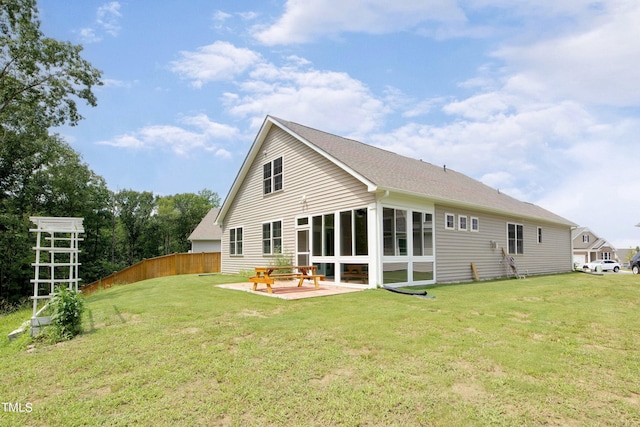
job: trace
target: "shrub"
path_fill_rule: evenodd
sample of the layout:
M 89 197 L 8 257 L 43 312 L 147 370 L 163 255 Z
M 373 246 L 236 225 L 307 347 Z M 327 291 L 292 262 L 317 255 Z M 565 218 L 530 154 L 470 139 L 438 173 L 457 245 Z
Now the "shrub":
M 273 259 L 271 260 L 270 265 L 272 267 L 291 266 L 293 261 L 293 254 L 288 251 L 281 251 L 281 247 L 277 247 L 275 251 L 276 253 Z M 280 268 L 275 271 L 282 273 L 290 273 L 292 269 L 288 268 Z
M 84 303 L 80 294 L 64 286 L 58 286 L 53 294 L 49 304 L 52 314 L 52 325 L 54 334 L 61 340 L 67 340 L 72 338 L 81 332 L 81 320 L 84 307 Z

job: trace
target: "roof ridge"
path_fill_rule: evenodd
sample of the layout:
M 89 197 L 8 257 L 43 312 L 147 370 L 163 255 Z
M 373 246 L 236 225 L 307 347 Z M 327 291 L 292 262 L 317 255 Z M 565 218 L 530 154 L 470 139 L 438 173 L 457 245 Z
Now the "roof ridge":
M 446 165 L 440 166 L 356 140 L 313 128 L 309 126 L 281 119 L 274 116 L 266 116 L 275 123 L 313 146 L 322 153 L 340 163 L 375 185 L 379 190 L 389 190 L 431 199 L 436 201 L 492 211 L 514 216 L 524 216 L 572 226 L 576 224 L 534 203 L 522 201 L 463 173 L 447 168 Z
M 430 165 L 437 168 L 439 166 L 422 159 L 418 159 L 401 154 L 392 151 L 378 146 L 363 142 L 353 138 L 346 137 L 333 133 L 314 128 L 310 126 L 287 120 L 282 119 L 274 116 L 268 116 L 284 125 L 290 128 L 291 124 L 305 128 L 315 132 L 324 134 L 344 140 L 356 143 L 368 148 L 377 150 L 412 161 Z M 454 169 L 446 168 L 446 165 L 442 166 L 448 171 L 452 171 L 456 172 Z

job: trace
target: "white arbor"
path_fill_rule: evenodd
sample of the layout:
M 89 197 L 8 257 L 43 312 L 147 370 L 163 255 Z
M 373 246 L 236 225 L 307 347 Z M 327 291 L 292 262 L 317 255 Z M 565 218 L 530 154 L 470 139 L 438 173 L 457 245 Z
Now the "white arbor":
M 31 281 L 34 287 L 33 302 L 33 313 L 31 321 L 31 335 L 39 334 L 40 327 L 51 323 L 51 317 L 39 317 L 53 293 L 56 286 L 63 285 L 77 292 L 80 279 L 78 273 L 80 263 L 78 258 L 79 252 L 78 243 L 83 240 L 78 236 L 84 232 L 83 224 L 83 218 L 63 217 L 30 217 L 31 221 L 37 226 L 29 231 L 36 233 L 35 259 L 34 266 L 34 277 Z M 40 307 L 40 301 L 47 301 Z

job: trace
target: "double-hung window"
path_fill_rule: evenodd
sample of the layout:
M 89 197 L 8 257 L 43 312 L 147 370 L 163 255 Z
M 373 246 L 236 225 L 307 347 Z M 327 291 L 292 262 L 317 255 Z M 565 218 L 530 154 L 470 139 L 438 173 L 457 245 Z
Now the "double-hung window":
M 455 215 L 453 214 L 448 213 L 446 214 L 445 215 L 445 229 L 450 230 L 455 230 Z
M 237 228 L 230 229 L 230 234 L 229 243 L 230 241 L 229 251 L 230 255 L 243 255 L 243 230 L 242 226 Z
M 275 222 L 262 223 L 262 238 L 263 244 L 262 246 L 264 255 L 270 255 L 275 254 L 282 253 L 282 221 L 273 221 Z
M 468 220 L 467 216 L 459 215 L 458 216 L 458 230 L 463 231 L 467 231 L 468 229 Z
M 524 254 L 524 248 L 523 225 L 519 224 L 509 223 L 507 224 L 508 244 L 508 250 L 509 254 Z
M 283 161 L 282 157 L 280 157 L 263 165 L 263 194 L 268 194 L 282 190 L 283 186 Z

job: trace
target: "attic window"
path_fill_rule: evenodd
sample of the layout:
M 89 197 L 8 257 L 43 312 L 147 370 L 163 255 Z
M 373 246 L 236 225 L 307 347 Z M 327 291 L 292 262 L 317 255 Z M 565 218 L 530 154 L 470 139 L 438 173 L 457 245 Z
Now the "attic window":
M 583 235 L 583 243 L 589 243 L 589 235 Z
M 283 161 L 282 157 L 280 157 L 263 165 L 263 194 L 268 194 L 282 190 L 283 186 Z

